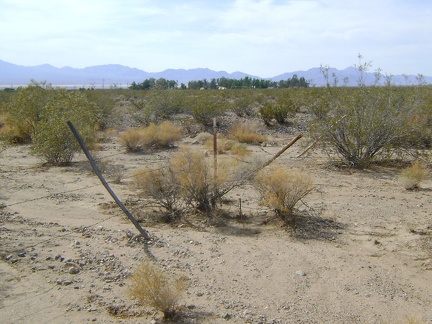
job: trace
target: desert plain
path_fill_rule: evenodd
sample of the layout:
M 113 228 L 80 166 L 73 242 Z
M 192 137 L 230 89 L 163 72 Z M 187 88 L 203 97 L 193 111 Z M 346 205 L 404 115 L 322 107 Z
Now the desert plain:
M 58 167 L 48 166 L 31 154 L 29 145 L 7 147 L 0 153 L 0 323 L 162 323 L 162 313 L 141 305 L 128 295 L 129 277 L 141 262 L 151 262 L 170 275 L 188 278 L 187 288 L 180 301 L 177 323 L 432 323 L 432 180 L 428 179 L 415 191 L 405 190 L 398 181 L 401 168 L 396 165 L 375 165 L 363 170 L 335 167 L 320 150 L 313 150 L 298 158 L 304 149 L 302 139 L 272 163 L 308 173 L 314 181 L 314 190 L 297 205 L 295 228 L 287 228 L 272 210 L 259 204 L 259 194 L 251 184 L 237 188 L 228 194 L 220 208 L 223 212 L 210 222 L 203 214 L 191 213 L 171 224 L 153 221 L 157 209 L 142 206 L 140 198 L 129 184 L 134 171 L 145 165 L 158 165 L 181 147 L 202 150 L 206 149 L 191 136 L 186 136 L 171 149 L 147 153 L 128 153 L 118 141 L 118 133 L 102 141 L 95 158 L 104 163 L 104 175 L 113 190 L 153 239 L 148 242 L 137 236 L 138 232 L 114 202 L 91 169 L 84 154 L 78 154 L 70 165 Z M 270 132 L 268 143 L 248 146 L 254 156 L 263 160 L 269 160 L 301 130 Z

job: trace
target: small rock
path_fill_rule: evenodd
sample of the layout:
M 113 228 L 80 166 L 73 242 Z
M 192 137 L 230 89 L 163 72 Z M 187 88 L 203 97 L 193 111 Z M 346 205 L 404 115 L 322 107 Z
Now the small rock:
M 296 270 L 296 274 L 300 276 L 306 276 L 306 273 L 303 271 L 302 270 L 298 270 L 297 272 Z
M 226 313 L 222 315 L 222 318 L 226 320 L 227 320 L 231 319 L 232 315 L 233 314 L 227 313 Z
M 72 267 L 69 269 L 69 273 L 72 274 L 78 274 L 80 271 L 81 270 L 77 267 Z
M 17 256 L 21 257 L 25 257 L 26 256 L 26 252 L 21 252 L 17 254 L 19 255 Z

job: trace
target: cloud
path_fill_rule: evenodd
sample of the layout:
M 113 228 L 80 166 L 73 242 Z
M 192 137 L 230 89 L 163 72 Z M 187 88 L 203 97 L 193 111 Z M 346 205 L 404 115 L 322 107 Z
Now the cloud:
M 374 65 L 394 73 L 412 73 L 419 72 L 432 75 L 432 69 L 426 54 L 432 50 L 430 41 L 432 5 L 429 1 L 375 0 L 352 1 L 336 0 L 266 0 L 204 1 L 192 0 L 182 1 L 126 0 L 122 1 L 108 0 L 42 0 L 36 1 L 14 0 L 0 0 L 0 11 L 1 59 L 22 65 L 33 65 L 47 63 L 59 66 L 81 67 L 100 64 L 115 63 L 136 67 L 149 71 L 158 71 L 169 68 L 185 68 L 204 67 L 231 72 L 238 70 L 264 77 L 273 76 L 284 72 L 309 68 L 325 64 L 339 68 L 353 66 L 360 51 L 366 59 L 374 61 Z

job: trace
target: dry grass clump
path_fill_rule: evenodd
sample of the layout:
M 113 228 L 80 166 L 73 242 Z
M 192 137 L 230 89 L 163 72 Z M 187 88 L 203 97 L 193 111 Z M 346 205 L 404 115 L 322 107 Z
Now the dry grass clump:
M 307 175 L 297 171 L 288 171 L 281 166 L 280 166 L 266 170 L 266 169 L 259 171 L 255 179 L 257 187 L 261 195 L 261 203 L 275 210 L 278 215 L 286 222 L 291 221 L 294 207 L 303 198 L 313 190 L 313 184 L 311 178 Z
M 178 310 L 178 303 L 181 296 L 186 290 L 187 282 L 185 278 L 170 278 L 159 269 L 147 263 L 143 263 L 136 268 L 133 275 L 130 280 L 129 295 L 138 300 L 142 305 L 150 307 L 162 312 L 164 315 L 164 319 L 173 318 Z
M 167 148 L 173 145 L 173 143 L 181 138 L 182 134 L 182 128 L 174 125 L 170 121 L 165 121 L 158 125 L 152 123 L 146 127 L 135 129 L 128 129 L 120 136 L 119 140 L 122 145 L 126 146 L 127 150 L 131 152 L 136 152 L 151 148 Z
M 406 190 L 413 190 L 418 189 L 421 182 L 425 180 L 430 176 L 430 172 L 428 166 L 424 163 L 418 160 L 416 160 L 411 166 L 403 170 L 400 175 L 399 179 L 401 183 Z
M 238 142 L 238 141 L 232 139 L 228 139 L 220 135 L 219 135 L 217 139 L 217 150 L 218 154 L 226 154 L 231 153 L 240 157 L 248 156 L 251 152 L 247 148 L 246 144 Z M 207 139 L 207 140 L 204 144 L 207 148 L 213 152 L 214 142 L 214 140 L 212 136 L 211 138 Z
M 231 138 L 236 140 L 241 143 L 253 144 L 256 143 L 262 143 L 266 141 L 267 137 L 258 133 L 259 126 L 257 124 L 245 122 L 245 123 L 238 122 L 232 125 L 229 130 L 230 136 Z

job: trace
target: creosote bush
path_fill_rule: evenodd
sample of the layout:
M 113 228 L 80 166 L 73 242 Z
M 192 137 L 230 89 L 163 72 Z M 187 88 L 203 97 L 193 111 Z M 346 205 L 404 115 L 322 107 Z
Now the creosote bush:
M 261 195 L 261 203 L 266 206 L 275 210 L 275 211 L 286 223 L 290 223 L 292 221 L 293 211 L 296 204 L 313 190 L 313 184 L 311 178 L 306 174 L 296 171 L 288 171 L 281 166 L 279 166 L 272 168 L 266 168 L 259 171 L 255 179 L 256 186 Z
M 174 142 L 180 139 L 182 135 L 182 128 L 175 125 L 168 121 L 165 121 L 158 125 L 152 123 L 146 127 L 135 129 L 128 129 L 119 138 L 120 143 L 126 147 L 128 151 L 133 152 L 143 151 L 152 148 L 168 148 L 172 146 Z
M 18 88 L 13 98 L 4 106 L 5 112 L 5 122 L 7 126 L 7 131 L 4 132 L 4 137 L 11 142 L 20 143 L 31 143 L 33 140 L 40 114 L 43 108 L 49 100 L 49 96 L 53 91 L 51 85 L 33 83 L 28 86 Z
M 163 313 L 165 319 L 169 319 L 174 317 L 178 309 L 178 305 L 181 295 L 186 291 L 187 282 L 185 278 L 170 278 L 158 268 L 147 263 L 143 263 L 136 268 L 130 280 L 130 285 L 129 290 L 130 296 L 136 299 L 144 306 L 153 308 Z
M 95 127 L 98 121 L 95 111 L 97 111 L 96 105 L 88 101 L 84 95 L 78 92 L 69 92 L 65 90 L 56 90 L 51 99 L 43 108 L 40 113 L 33 138 L 34 145 L 33 150 L 34 153 L 43 157 L 47 162 L 56 164 L 63 163 L 68 163 L 72 161 L 74 155 L 81 150 L 80 146 L 73 135 L 66 122 L 71 121 L 80 134 L 83 140 L 90 146 L 95 140 Z
M 229 104 L 222 96 L 220 92 L 216 93 L 212 91 L 207 91 L 203 90 L 198 92 L 192 97 L 188 98 L 189 111 L 190 113 L 198 123 L 200 123 L 205 126 L 213 126 L 213 118 L 221 116 L 228 110 Z
M 419 142 L 428 131 L 426 120 L 418 117 L 426 114 L 422 105 L 422 97 L 423 87 L 394 87 L 390 85 L 382 86 L 366 86 L 361 76 L 357 88 L 339 87 L 328 87 L 318 92 L 313 90 L 314 98 L 310 98 L 310 110 L 314 118 L 309 128 L 311 135 L 331 157 L 339 157 L 344 162 L 353 167 L 360 168 L 366 167 L 381 154 L 390 152 L 397 153 L 402 148 L 413 147 L 415 142 Z M 360 75 L 367 69 L 364 65 L 359 68 Z M 324 74 L 329 72 L 324 70 Z
M 413 190 L 418 189 L 421 182 L 425 180 L 430 176 L 430 172 L 427 164 L 420 161 L 416 160 L 411 166 L 403 170 L 400 175 L 400 181 L 403 186 L 406 190 Z
M 84 141 L 89 145 L 93 142 L 96 128 L 99 127 L 109 113 L 108 109 L 91 101 L 84 93 L 76 91 L 68 91 L 64 89 L 55 89 L 50 85 L 43 82 L 39 83 L 33 81 L 29 86 L 18 88 L 15 94 L 4 106 L 6 130 L 0 135 L 8 141 L 14 143 L 33 143 L 32 153 L 42 157 L 46 162 L 56 164 L 71 162 L 74 154 L 80 151 L 80 147 L 66 123 L 70 121 L 74 124 Z
M 262 119 L 267 126 L 273 126 L 273 120 L 276 120 L 280 124 L 286 124 L 287 118 L 295 116 L 296 108 L 294 103 L 291 99 L 286 96 L 282 96 L 275 100 L 268 100 L 259 110 L 260 115 Z
M 254 109 L 255 101 L 254 91 L 249 90 L 245 90 L 247 91 L 247 93 L 243 93 L 243 95 L 235 98 L 231 109 L 237 116 L 242 117 L 253 117 L 256 113 Z

